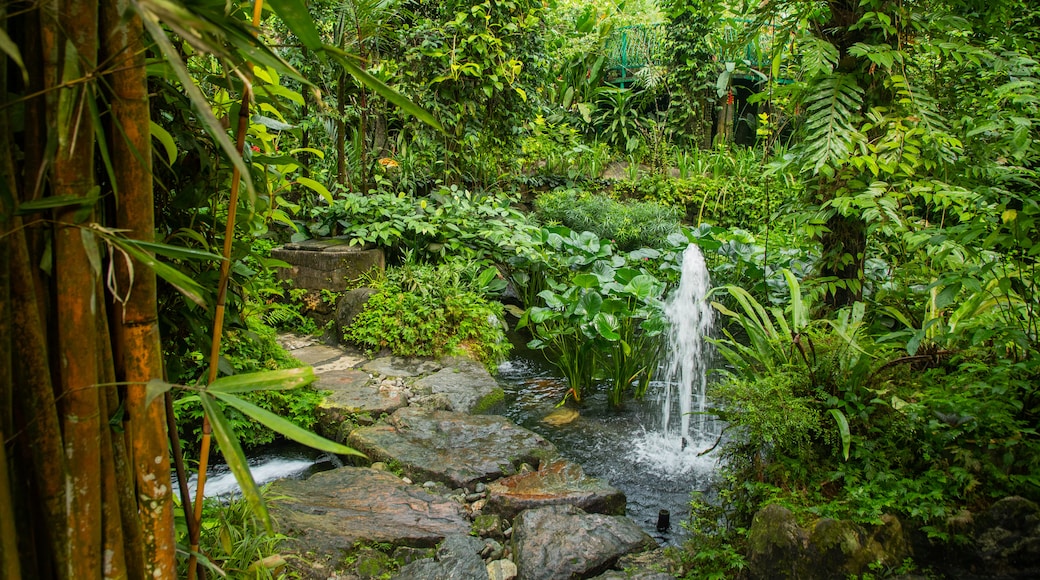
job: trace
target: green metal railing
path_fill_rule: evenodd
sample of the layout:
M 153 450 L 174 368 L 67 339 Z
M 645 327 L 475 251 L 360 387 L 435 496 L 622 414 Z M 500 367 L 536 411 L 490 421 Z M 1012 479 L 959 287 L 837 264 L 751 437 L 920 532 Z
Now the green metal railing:
M 649 25 L 632 25 L 616 29 L 606 43 L 608 69 L 616 72 L 618 76 L 610 81 L 622 87 L 633 81 L 635 73 L 649 64 L 663 62 L 663 50 L 667 32 L 667 23 Z M 755 21 L 739 18 L 723 18 L 717 36 L 716 59 L 721 62 L 745 62 L 755 69 L 769 68 L 770 64 L 770 50 L 776 40 L 774 26 L 763 26 L 746 43 L 740 40 L 750 37 L 748 29 Z

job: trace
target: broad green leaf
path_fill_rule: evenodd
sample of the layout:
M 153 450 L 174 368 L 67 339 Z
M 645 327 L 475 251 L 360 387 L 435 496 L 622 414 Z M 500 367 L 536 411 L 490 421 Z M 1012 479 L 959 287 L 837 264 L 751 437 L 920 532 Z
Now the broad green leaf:
M 175 384 L 158 379 L 151 379 L 146 385 L 146 390 L 145 407 L 150 406 L 154 399 L 170 390 Z
M 594 325 L 598 334 L 609 341 L 616 341 L 620 339 L 620 324 L 616 316 L 601 312 L 596 314 L 593 320 Z
M 656 296 L 659 289 L 659 284 L 657 280 L 651 276 L 642 274 L 635 277 L 626 284 L 624 288 L 625 292 L 631 293 L 639 299 L 644 300 Z
M 850 459 L 851 438 L 851 434 L 848 420 L 844 413 L 838 409 L 833 408 L 828 410 L 831 415 L 835 420 L 837 424 L 842 443 L 843 455 L 846 462 Z
M 578 274 L 573 278 L 572 283 L 575 286 L 588 289 L 599 287 L 599 279 L 596 275 L 590 274 Z
M 445 129 L 431 114 L 412 102 L 408 98 L 394 90 L 380 80 L 361 68 L 358 64 L 354 62 L 355 56 L 335 47 L 326 45 L 324 49 L 336 59 L 352 76 L 406 113 L 411 115 L 443 133 Z
M 315 377 L 311 366 L 297 368 L 238 374 L 218 378 L 207 386 L 207 391 L 215 393 L 237 393 L 267 390 L 289 390 L 304 386 L 314 381 Z
M 223 392 L 211 391 L 217 398 L 271 429 L 290 439 L 313 448 L 342 455 L 354 455 L 362 457 L 367 456 L 347 446 L 331 441 L 300 427 L 281 417 L 269 411 L 233 395 Z
M 221 453 L 239 485 L 245 498 L 251 507 L 253 515 L 259 517 L 269 534 L 274 532 L 267 508 L 249 468 L 244 452 L 230 424 L 211 395 L 202 394 L 199 398 L 211 426 L 213 435 L 217 442 Z
M 787 269 L 783 269 L 783 274 L 787 282 L 790 294 L 790 303 L 792 319 L 792 331 L 798 333 L 804 330 L 807 323 L 808 313 L 802 299 L 799 283 L 792 272 Z
M 173 137 L 162 127 L 154 121 L 150 121 L 151 133 L 152 137 L 159 140 L 164 149 L 170 165 L 175 162 L 177 155 L 177 148 Z
M 296 182 L 318 193 L 327 203 L 332 204 L 333 202 L 333 197 L 331 193 L 324 185 L 317 181 L 306 177 L 297 177 Z

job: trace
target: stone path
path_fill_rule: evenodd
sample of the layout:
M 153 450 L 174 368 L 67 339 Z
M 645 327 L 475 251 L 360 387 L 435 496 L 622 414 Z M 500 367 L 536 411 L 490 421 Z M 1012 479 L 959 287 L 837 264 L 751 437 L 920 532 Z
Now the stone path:
M 287 334 L 281 342 L 300 361 L 315 367 L 316 388 L 330 392 L 320 408 L 319 432 L 364 452 L 374 464 L 339 468 L 299 481 L 282 480 L 272 485 L 269 502 L 277 530 L 292 538 L 286 549 L 299 555 L 297 570 L 305 578 L 337 579 L 378 577 L 396 569 L 395 578 L 475 578 L 479 579 L 628 578 L 651 580 L 673 577 L 663 571 L 666 561 L 651 538 L 624 514 L 625 496 L 605 482 L 586 476 L 579 466 L 560 457 L 552 443 L 500 416 L 476 414 L 500 401 L 503 393 L 492 376 L 479 363 L 459 357 L 439 361 L 390 357 L 368 359 L 356 351 L 322 345 L 315 339 Z

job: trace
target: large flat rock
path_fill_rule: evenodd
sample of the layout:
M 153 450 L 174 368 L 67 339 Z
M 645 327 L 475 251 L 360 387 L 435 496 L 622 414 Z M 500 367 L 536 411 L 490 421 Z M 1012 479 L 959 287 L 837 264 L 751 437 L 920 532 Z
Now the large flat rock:
M 513 552 L 520 580 L 566 580 L 592 577 L 607 571 L 624 555 L 656 547 L 655 541 L 628 517 L 586 513 L 573 505 L 543 507 L 524 511 L 513 522 Z
M 319 554 L 341 555 L 351 549 L 357 542 L 378 543 L 425 548 L 434 547 L 447 536 L 468 533 L 469 525 L 459 504 L 440 496 L 431 495 L 418 487 L 405 484 L 393 474 L 366 468 L 344 467 L 314 475 L 304 481 L 282 480 L 272 483 L 270 507 L 276 530 L 294 538 L 292 548 L 302 553 L 309 551 Z
M 364 413 L 377 417 L 381 414 L 390 414 L 407 404 L 404 390 L 374 379 L 366 372 L 354 369 L 328 370 L 319 375 L 314 385 L 314 389 L 330 391 L 320 406 L 323 412 L 342 415 Z
M 415 381 L 414 386 L 417 391 L 426 392 L 443 397 L 448 403 L 450 410 L 465 413 L 482 412 L 505 396 L 502 389 L 484 366 L 477 362 L 465 359 L 457 359 L 451 364 L 434 373 Z
M 537 465 L 540 460 L 556 457 L 556 449 L 551 443 L 535 433 L 523 428 L 500 416 L 467 414 L 414 407 L 405 407 L 395 412 L 386 423 L 358 429 L 349 435 L 348 444 L 365 453 L 374 461 L 395 461 L 408 476 L 417 481 L 431 480 L 441 482 L 452 488 L 474 488 L 478 482 L 487 482 L 517 473 L 520 463 Z
M 601 480 L 585 475 L 580 465 L 564 460 L 557 460 L 535 471 L 514 475 L 489 484 L 488 489 L 489 493 L 485 511 L 510 519 L 523 510 L 550 505 L 574 505 L 587 512 L 614 515 L 624 515 L 626 504 L 625 494 Z

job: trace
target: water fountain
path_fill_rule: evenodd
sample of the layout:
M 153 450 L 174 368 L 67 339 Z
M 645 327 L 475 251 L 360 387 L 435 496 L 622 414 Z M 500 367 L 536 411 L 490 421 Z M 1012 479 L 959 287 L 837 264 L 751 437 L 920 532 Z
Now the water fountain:
M 656 415 L 648 418 L 645 431 L 634 440 L 633 455 L 642 463 L 653 469 L 673 474 L 706 473 L 714 468 L 715 459 L 704 456 L 703 451 L 711 447 L 717 438 L 716 427 L 705 415 L 705 396 L 709 358 L 709 346 L 705 339 L 711 332 L 713 321 L 713 309 L 705 298 L 710 288 L 710 279 L 703 256 L 696 245 L 691 244 L 684 252 L 679 286 L 666 303 L 665 312 L 670 328 L 660 380 L 655 382 L 659 406 Z

